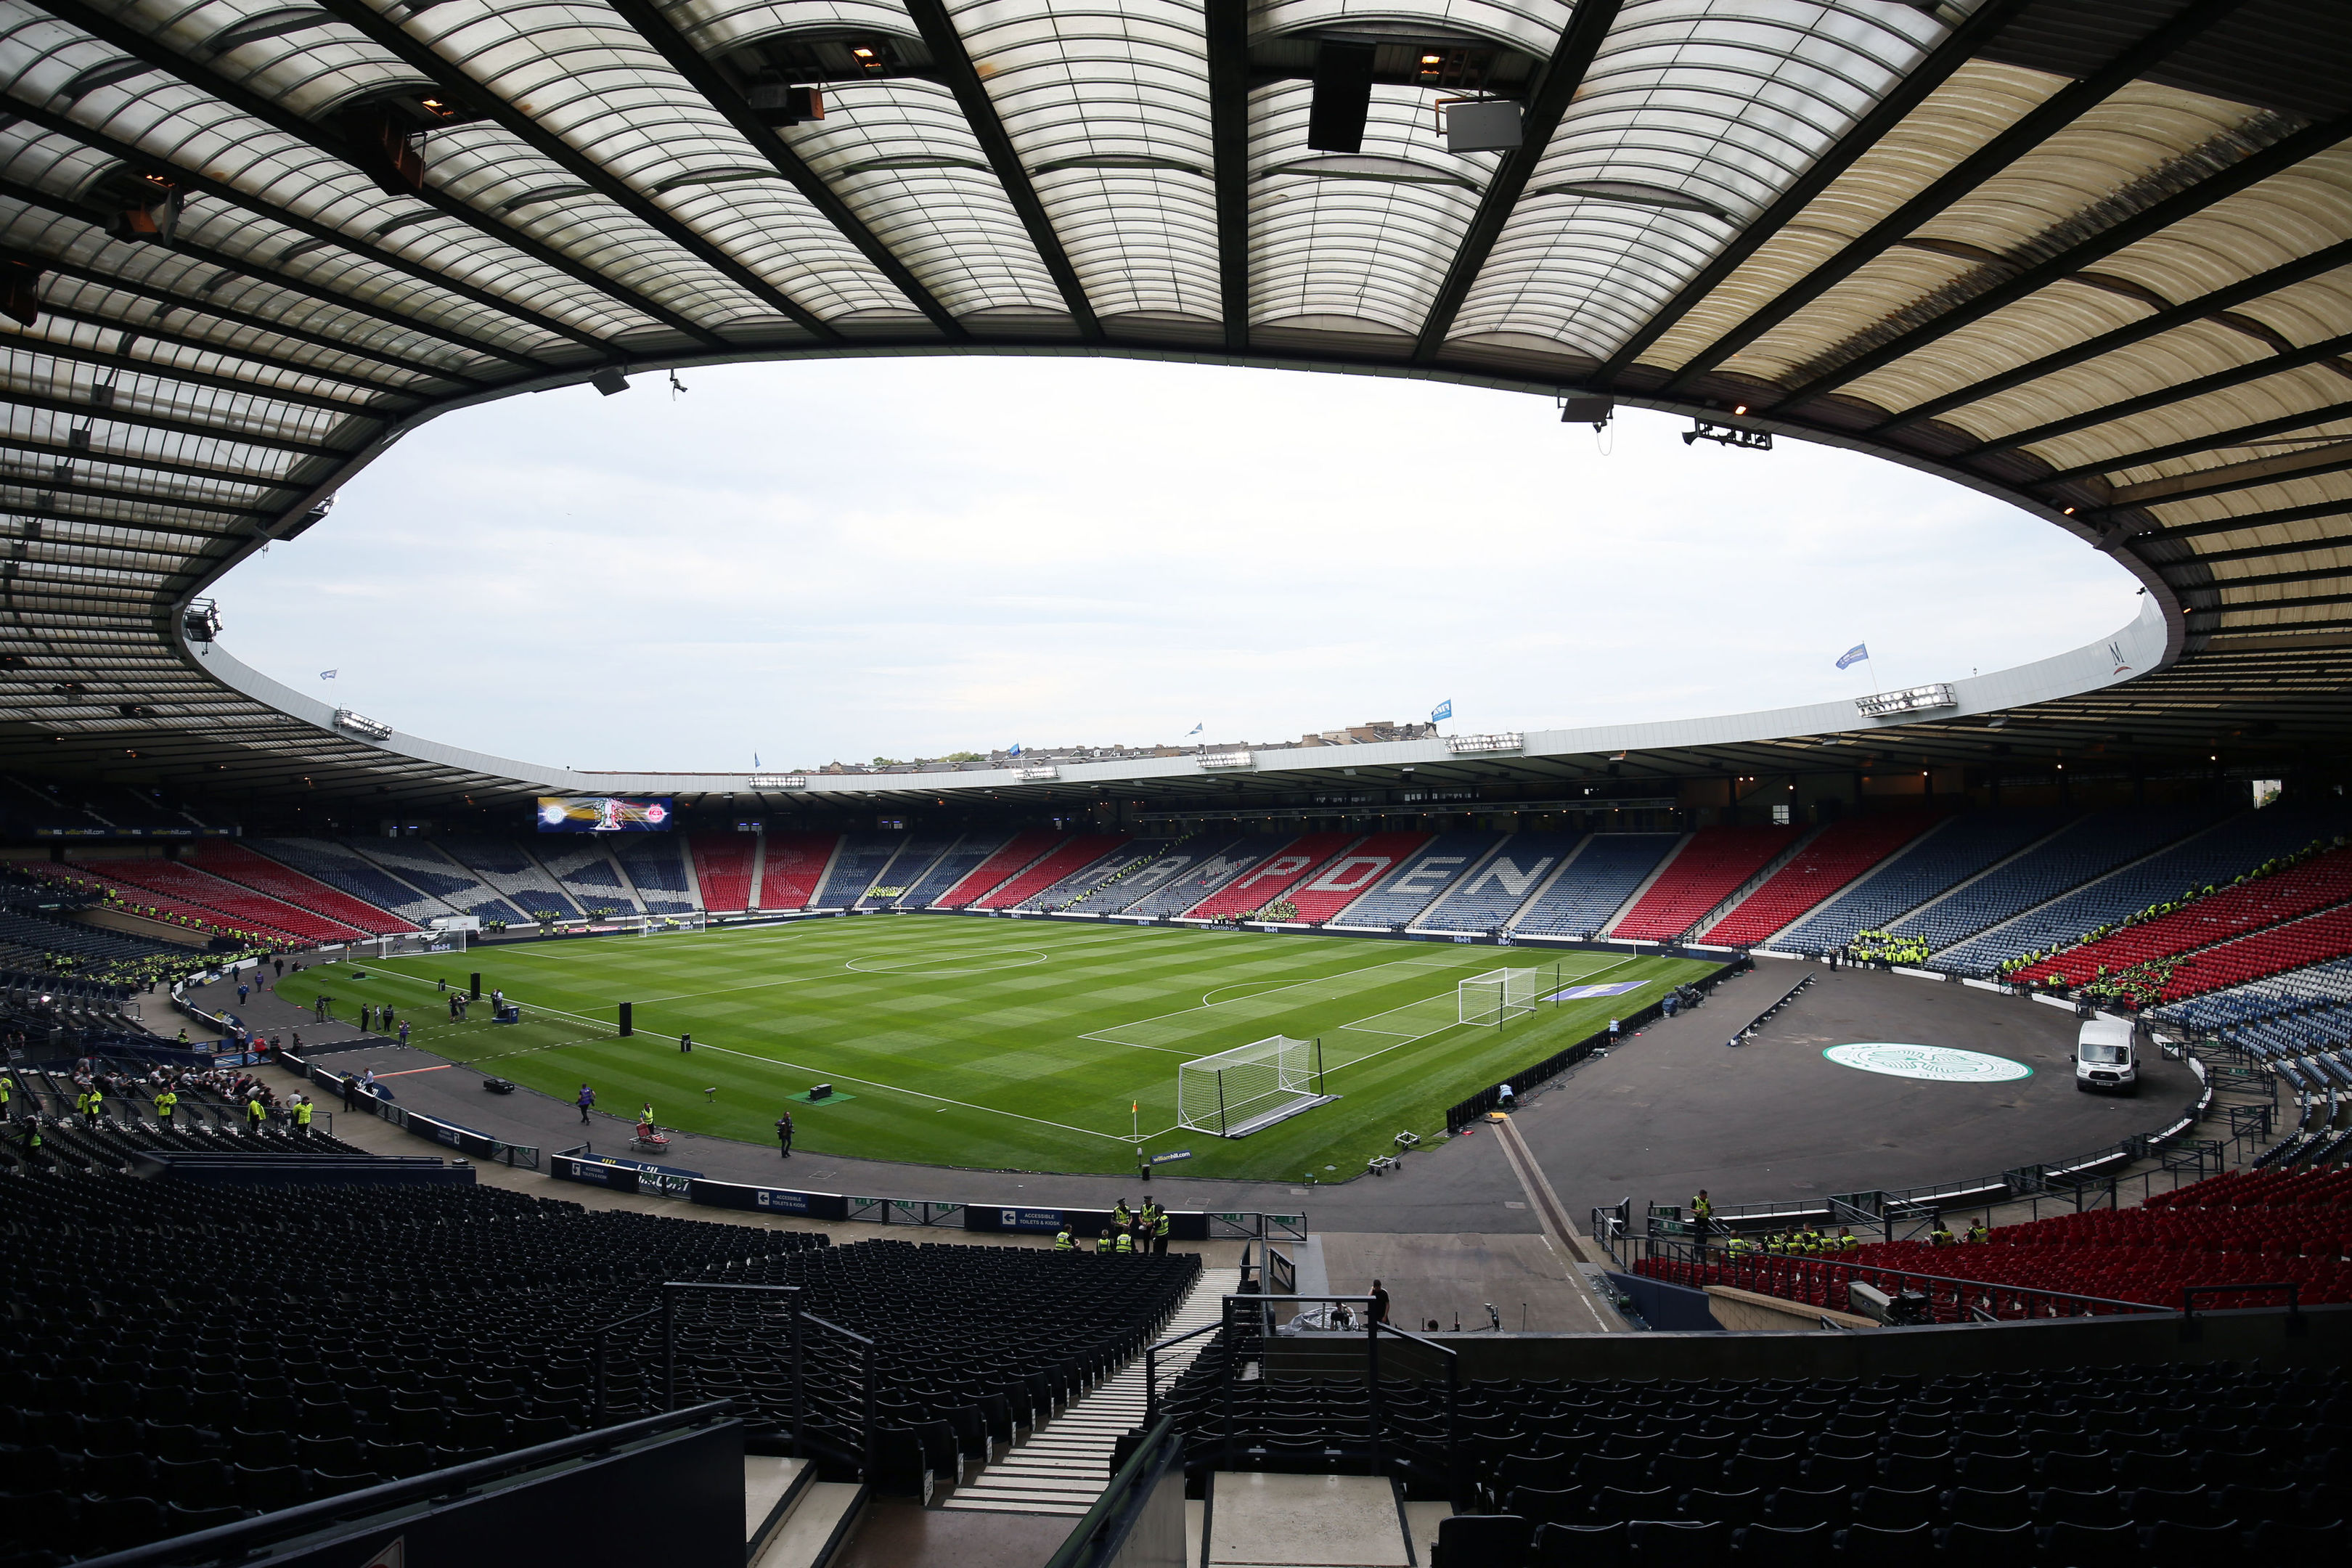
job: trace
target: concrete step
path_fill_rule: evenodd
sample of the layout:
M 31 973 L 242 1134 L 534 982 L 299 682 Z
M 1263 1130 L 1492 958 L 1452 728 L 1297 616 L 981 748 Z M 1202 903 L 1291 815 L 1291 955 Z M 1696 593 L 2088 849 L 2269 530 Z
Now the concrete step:
M 775 1524 L 764 1545 L 750 1562 L 749 1568 L 824 1568 L 847 1544 L 866 1508 L 869 1491 L 861 1484 L 844 1482 L 808 1481 L 802 1484 L 781 1521 Z

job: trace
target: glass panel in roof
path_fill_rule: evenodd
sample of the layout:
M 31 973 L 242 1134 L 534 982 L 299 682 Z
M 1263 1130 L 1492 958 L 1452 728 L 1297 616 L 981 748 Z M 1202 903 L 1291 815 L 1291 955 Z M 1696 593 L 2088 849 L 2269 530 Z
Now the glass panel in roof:
M 661 206 L 823 320 L 869 312 L 914 314 L 899 291 L 635 31 L 606 7 L 556 3 L 496 10 L 480 0 L 447 0 L 415 17 L 407 28 L 467 73 L 639 192 L 654 195 Z M 689 176 L 759 171 L 761 178 L 706 184 L 686 183 Z
M 1550 0 L 1530 0 L 1515 5 L 1490 0 L 1420 0 L 1408 4 L 1384 4 L 1380 0 L 1265 0 L 1252 6 L 1251 26 L 1254 34 L 1287 34 L 1305 30 L 1346 31 L 1353 25 L 1372 33 L 1423 24 L 1507 40 L 1538 57 L 1548 58 L 1573 10 L 1571 5 Z
M 1920 59 L 1943 31 L 1926 13 L 1890 4 L 1811 5 L 1795 0 L 1635 0 L 1623 8 L 1456 321 L 1453 334 L 1509 333 L 1537 336 L 1598 357 L 1611 352 L 1731 237 L 1735 228 L 1711 214 L 1597 198 L 1556 188 L 1596 181 L 1628 182 L 1684 195 L 1747 223 L 1827 150 Z
M 268 204 L 325 225 L 356 240 L 379 231 L 386 217 L 411 210 L 406 198 L 384 196 L 365 176 L 287 134 L 252 121 L 185 84 L 159 73 L 91 90 L 73 106 L 75 121 L 155 159 L 165 169 L 193 170 Z M 434 274 L 456 279 L 537 311 L 592 334 L 605 335 L 640 324 L 641 319 L 601 292 L 531 260 L 453 217 L 436 216 L 375 242 Z M 10 91 L 30 102 L 47 101 L 79 69 L 124 57 L 78 34 L 52 48 L 10 83 Z M 58 25 L 32 24 L 5 36 L 18 43 L 46 42 L 59 31 Z M 487 317 L 486 308 L 467 302 L 466 309 Z
M 1094 310 L 1107 315 L 1160 312 L 1215 319 L 1221 312 L 1204 31 L 1200 6 L 1179 0 L 1138 0 L 1112 10 L 984 1 L 950 9 L 999 117 Z
M 1281 172 L 1314 156 L 1306 142 L 1311 88 L 1304 81 L 1283 81 L 1253 93 L 1251 193 L 1254 323 L 1307 316 L 1348 317 L 1404 333 L 1417 331 L 1452 261 L 1500 153 L 1454 154 L 1446 152 L 1433 112 L 1434 90 L 1375 84 L 1362 142 L 1362 164 L 1376 169 L 1372 160 L 1408 162 L 1418 169 L 1457 172 L 1465 184 Z
M 787 143 L 850 205 L 858 216 L 943 304 L 960 315 L 998 308 L 1060 311 L 1064 303 L 947 86 L 913 78 L 827 84 L 824 118 L 783 130 Z

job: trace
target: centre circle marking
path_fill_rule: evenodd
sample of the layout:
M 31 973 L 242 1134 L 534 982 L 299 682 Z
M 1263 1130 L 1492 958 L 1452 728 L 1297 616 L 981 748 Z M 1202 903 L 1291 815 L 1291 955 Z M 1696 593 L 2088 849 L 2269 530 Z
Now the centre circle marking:
M 1884 1042 L 1846 1044 L 1825 1048 L 1822 1056 L 1839 1065 L 1877 1074 L 1936 1082 L 1984 1084 L 2006 1082 L 2032 1076 L 2032 1068 L 2007 1058 L 1948 1047 Z
M 855 972 L 928 977 L 948 977 L 987 973 L 1013 968 L 1031 966 L 1047 961 L 1047 953 L 1035 950 L 995 950 L 975 957 L 1010 957 L 1012 962 L 986 963 L 971 967 L 934 968 L 925 969 L 894 967 L 887 960 L 857 958 L 845 961 L 844 967 Z M 927 963 L 938 961 L 929 957 L 899 961 L 913 963 Z

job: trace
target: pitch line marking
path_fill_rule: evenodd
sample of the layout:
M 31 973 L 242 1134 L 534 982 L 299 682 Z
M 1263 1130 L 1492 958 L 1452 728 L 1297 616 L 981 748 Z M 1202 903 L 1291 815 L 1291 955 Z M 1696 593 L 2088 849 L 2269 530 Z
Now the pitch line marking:
M 1113 1135 L 898 1086 L 810 1068 L 802 1064 L 724 1047 L 698 1043 L 696 1049 L 719 1052 L 803 1072 L 814 1072 L 845 1081 L 998 1116 L 1006 1117 L 1120 1143 L 1132 1142 L 1129 1135 Z M 519 1005 L 529 1005 L 540 1014 L 566 1019 L 602 1028 L 602 1020 L 541 1005 L 517 1002 Z M 566 1044 L 605 1043 L 619 1037 L 615 1033 Z M 563 1048 L 560 1046 L 523 1047 L 499 1055 L 526 1054 L 531 1051 Z M 642 1030 L 637 1033 L 649 1039 L 677 1040 L 677 1037 Z M 421 977 L 402 975 L 421 984 L 431 984 Z
M 1326 975 L 1304 977 L 1298 980 L 1273 984 L 1268 990 L 1257 993 L 1257 996 L 1272 994 L 1279 991 L 1305 985 L 1344 980 L 1381 969 L 1399 966 L 1425 967 L 1432 962 L 1425 959 L 1399 959 Z M 1077 1038 L 1127 1046 L 1126 1040 L 1103 1040 L 1103 1034 L 1173 1018 L 1226 1005 L 1205 1003 L 1197 1006 L 1183 1008 L 1109 1026 L 1105 1030 L 1083 1034 Z

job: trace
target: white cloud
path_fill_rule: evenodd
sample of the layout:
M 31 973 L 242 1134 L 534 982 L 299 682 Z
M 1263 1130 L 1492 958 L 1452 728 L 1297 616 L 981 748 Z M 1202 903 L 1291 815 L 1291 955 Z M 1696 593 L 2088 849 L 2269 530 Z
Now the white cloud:
M 1769 708 L 2021 662 L 2087 642 L 2131 618 L 2133 582 L 2097 552 L 1989 498 L 1875 459 L 1788 441 L 1768 455 L 1683 445 L 1680 422 L 1628 410 L 1598 444 L 1536 398 L 1434 383 L 1094 360 L 956 358 L 813 363 L 687 372 L 692 393 L 673 402 L 652 375 L 611 400 L 579 388 L 459 413 L 419 431 L 347 488 L 332 518 L 235 574 L 221 587 L 228 647 L 296 684 L 339 666 L 336 697 L 415 733 L 504 754 L 585 767 L 743 768 L 755 750 L 771 767 L 1025 743 L 1173 742 L 1202 720 L 1212 739 L 1275 740 L 1366 719 L 1414 719 L 1448 696 L 1465 728 L 1538 727 Z M 1866 638 L 1874 665 L 1838 673 L 1835 654 Z

